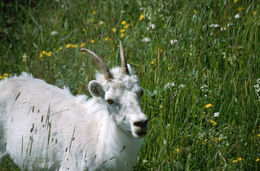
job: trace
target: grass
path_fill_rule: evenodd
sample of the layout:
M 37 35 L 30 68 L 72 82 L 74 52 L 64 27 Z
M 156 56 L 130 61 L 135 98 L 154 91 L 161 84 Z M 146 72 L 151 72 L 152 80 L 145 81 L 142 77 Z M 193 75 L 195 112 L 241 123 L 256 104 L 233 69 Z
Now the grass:
M 20 73 L 24 71 L 32 73 L 35 77 L 43 79 L 60 87 L 67 86 L 75 94 L 82 93 L 89 94 L 87 90 L 87 83 L 94 78 L 97 67 L 94 61 L 90 57 L 80 53 L 79 48 L 82 44 L 91 49 L 104 58 L 109 67 L 119 65 L 119 40 L 122 40 L 129 62 L 134 67 L 142 85 L 145 91 L 142 103 L 143 110 L 150 119 L 149 132 L 144 142 L 135 170 L 257 170 L 260 166 L 260 64 L 260 36 L 259 32 L 260 18 L 260 7 L 256 0 L 248 1 L 235 0 L 231 1 L 198 0 L 190 1 L 186 0 L 180 1 L 96 1 L 68 0 L 64 1 L 54 0 L 39 1 L 34 0 L 22 1 L 17 0 L 10 3 L 1 0 L 0 37 L 0 75 Z M 10 159 L 6 159 L 0 166 L 2 170 L 15 170 L 13 164 Z

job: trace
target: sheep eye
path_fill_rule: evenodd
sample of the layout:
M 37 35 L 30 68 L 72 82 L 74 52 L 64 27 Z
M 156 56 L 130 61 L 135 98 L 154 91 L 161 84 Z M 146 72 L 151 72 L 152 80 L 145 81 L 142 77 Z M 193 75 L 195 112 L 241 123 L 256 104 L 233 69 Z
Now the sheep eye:
M 109 100 L 106 100 L 109 105 L 110 103 L 110 105 L 114 103 L 112 99 L 107 99 Z

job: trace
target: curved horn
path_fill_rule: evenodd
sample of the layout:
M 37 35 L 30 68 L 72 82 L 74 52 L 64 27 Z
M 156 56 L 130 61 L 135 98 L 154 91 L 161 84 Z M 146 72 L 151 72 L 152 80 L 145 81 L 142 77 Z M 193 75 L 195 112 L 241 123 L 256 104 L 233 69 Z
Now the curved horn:
M 104 76 L 106 80 L 110 80 L 113 79 L 113 78 L 108 68 L 105 63 L 104 63 L 100 57 L 90 50 L 83 48 L 82 48 L 79 50 L 86 52 L 92 56 L 96 61 L 100 69 L 101 69 Z
M 120 42 L 120 52 L 121 64 L 122 72 L 125 74 L 130 75 L 129 72 L 127 65 L 127 64 L 126 60 L 124 56 L 124 52 L 123 47 L 121 41 Z

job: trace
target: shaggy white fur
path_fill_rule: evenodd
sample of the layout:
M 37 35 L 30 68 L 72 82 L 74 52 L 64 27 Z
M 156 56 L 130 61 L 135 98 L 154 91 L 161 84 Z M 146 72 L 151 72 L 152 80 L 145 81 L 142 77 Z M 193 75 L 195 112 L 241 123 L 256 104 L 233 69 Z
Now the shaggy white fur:
M 141 110 L 139 101 L 142 89 L 139 85 L 137 76 L 133 74 L 132 68 L 128 65 L 130 71 L 130 75 L 123 74 L 118 66 L 110 71 L 114 78 L 109 81 L 105 80 L 102 74 L 98 73 L 95 80 L 89 83 L 89 90 L 93 97 L 89 99 L 86 95 L 73 96 L 67 88 L 61 89 L 55 86 L 48 84 L 44 81 L 33 77 L 25 73 L 18 77 L 16 76 L 0 81 L 0 162 L 4 155 L 9 154 L 16 164 L 23 170 L 38 170 L 42 168 L 50 170 L 71 170 L 75 171 L 92 170 L 130 170 L 135 164 L 138 153 L 140 149 L 143 137 L 146 133 L 147 125 L 141 127 L 137 122 L 148 122 L 145 115 Z

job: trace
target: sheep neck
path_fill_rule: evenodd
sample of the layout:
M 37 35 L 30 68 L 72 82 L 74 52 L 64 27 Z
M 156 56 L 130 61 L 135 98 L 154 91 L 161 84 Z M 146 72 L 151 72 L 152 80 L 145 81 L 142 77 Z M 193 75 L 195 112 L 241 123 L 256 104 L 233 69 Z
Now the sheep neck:
M 100 130 L 100 134 L 98 138 L 97 153 L 97 159 L 101 162 L 105 164 L 112 165 L 122 165 L 122 164 L 130 166 L 135 164 L 135 161 L 142 143 L 142 139 L 138 139 L 133 137 L 129 134 L 126 133 L 122 131 L 122 129 L 118 127 L 112 119 L 106 114 L 103 119 L 104 119 L 103 122 L 102 127 Z

